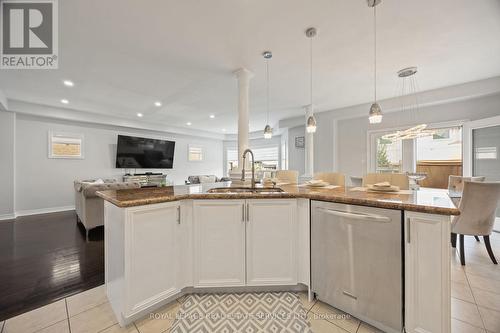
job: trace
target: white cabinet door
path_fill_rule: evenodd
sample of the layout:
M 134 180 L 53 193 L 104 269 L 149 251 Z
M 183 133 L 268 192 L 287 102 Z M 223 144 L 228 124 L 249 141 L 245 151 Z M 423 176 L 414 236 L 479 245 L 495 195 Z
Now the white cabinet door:
M 178 279 L 178 236 L 180 224 L 179 202 L 165 203 L 131 208 L 127 210 L 125 240 L 125 270 L 126 292 L 126 317 L 145 309 L 179 292 Z
M 194 287 L 237 286 L 245 286 L 245 243 L 244 200 L 197 200 L 193 202 L 194 232 Z
M 427 332 L 432 333 L 449 333 L 451 329 L 450 290 L 450 216 L 444 216 L 409 212 L 405 212 L 405 324 L 406 332 L 413 333 Z
M 248 210 L 246 228 L 247 250 L 247 285 L 252 286 L 275 285 L 293 285 L 297 283 L 297 259 L 296 255 L 297 233 L 297 201 L 293 199 L 261 199 L 247 200 Z

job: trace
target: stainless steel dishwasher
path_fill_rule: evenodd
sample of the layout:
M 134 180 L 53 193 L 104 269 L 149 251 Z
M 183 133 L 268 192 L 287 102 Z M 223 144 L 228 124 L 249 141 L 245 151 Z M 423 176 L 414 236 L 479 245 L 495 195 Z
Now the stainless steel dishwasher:
M 311 244 L 312 288 L 318 299 L 358 318 L 386 332 L 402 332 L 403 323 L 402 222 L 402 211 L 351 205 L 313 201 L 311 207 Z

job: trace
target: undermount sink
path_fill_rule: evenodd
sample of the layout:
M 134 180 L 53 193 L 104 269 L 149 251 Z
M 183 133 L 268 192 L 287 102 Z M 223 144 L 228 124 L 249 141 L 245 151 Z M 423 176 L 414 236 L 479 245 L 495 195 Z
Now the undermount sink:
M 207 191 L 209 193 L 278 193 L 285 192 L 280 188 L 260 188 L 238 187 L 224 187 L 222 188 L 213 188 Z

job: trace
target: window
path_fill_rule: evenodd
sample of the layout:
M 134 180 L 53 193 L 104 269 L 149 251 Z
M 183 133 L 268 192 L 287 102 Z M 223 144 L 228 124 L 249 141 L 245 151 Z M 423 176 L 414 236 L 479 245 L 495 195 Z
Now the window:
M 229 173 L 232 169 L 236 169 L 238 166 L 238 150 L 236 149 L 228 149 L 226 152 L 226 161 L 227 161 L 226 169 Z
M 417 159 L 417 163 L 420 161 L 461 161 L 462 157 L 462 127 L 453 127 L 447 128 L 435 129 L 436 133 L 432 136 L 429 136 L 416 139 Z
M 256 170 L 277 170 L 279 165 L 279 146 L 271 146 L 269 147 L 251 148 L 254 154 L 255 160 L 255 166 Z M 226 167 L 228 172 L 238 167 L 238 153 L 237 149 L 227 149 L 226 154 Z
M 279 162 L 279 146 L 271 146 L 273 147 L 257 148 L 252 150 L 254 154 L 255 158 L 256 166 L 255 166 L 257 170 L 277 170 Z
M 83 159 L 83 135 L 79 134 L 75 134 L 58 132 L 54 132 L 50 131 L 48 135 L 48 142 L 49 158 L 76 159 Z
M 402 172 L 402 162 L 403 156 L 402 141 L 397 141 L 393 142 L 379 137 L 376 143 L 376 173 L 397 173 Z
M 462 126 L 451 127 L 434 129 L 435 135 L 415 139 L 416 159 L 416 171 L 420 173 L 426 173 L 426 178 L 420 182 L 420 185 L 425 187 L 440 188 L 448 188 L 448 179 L 450 175 L 462 175 Z
M 432 138 L 434 140 L 449 139 L 450 137 L 450 135 L 451 129 L 438 129 L 434 131 L 436 132 L 435 133 Z
M 479 160 L 483 159 L 487 159 L 496 160 L 497 158 L 497 147 L 478 147 L 476 148 L 475 149 L 475 159 Z
M 203 147 L 195 145 L 189 145 L 188 148 L 188 160 L 191 161 L 203 161 Z
M 387 173 L 398 173 L 411 172 L 426 173 L 426 179 L 419 181 L 419 185 L 424 187 L 441 188 L 447 188 L 448 180 L 449 175 L 463 175 L 462 140 L 462 126 L 455 123 L 452 125 L 449 124 L 438 127 L 437 125 L 428 127 L 434 131 L 433 135 L 412 139 L 402 140 L 394 142 L 382 139 L 383 135 L 393 132 L 396 128 L 390 131 L 374 131 L 368 134 L 369 145 L 368 148 L 368 172 Z M 484 158 L 493 158 L 496 153 L 490 150 L 475 153 Z

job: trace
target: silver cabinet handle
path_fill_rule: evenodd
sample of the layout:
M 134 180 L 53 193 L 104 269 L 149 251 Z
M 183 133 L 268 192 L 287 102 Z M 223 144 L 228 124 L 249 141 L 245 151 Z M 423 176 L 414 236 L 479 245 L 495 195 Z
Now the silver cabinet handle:
M 246 221 L 248 222 L 250 217 L 249 212 L 249 203 L 245 204 L 247 205 L 246 210 Z
M 177 221 L 179 225 L 181 222 L 181 207 L 180 204 L 177 208 Z
M 331 209 L 321 208 L 317 208 L 324 213 L 336 216 L 348 218 L 357 220 L 361 220 L 373 222 L 386 223 L 390 222 L 392 220 L 388 217 L 374 214 L 360 213 L 347 212 Z
M 357 300 L 357 297 L 354 295 L 346 291 L 342 291 L 343 294 L 355 300 Z

